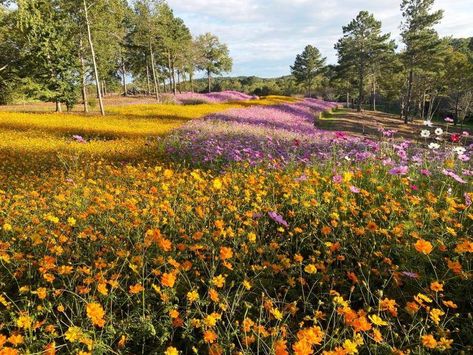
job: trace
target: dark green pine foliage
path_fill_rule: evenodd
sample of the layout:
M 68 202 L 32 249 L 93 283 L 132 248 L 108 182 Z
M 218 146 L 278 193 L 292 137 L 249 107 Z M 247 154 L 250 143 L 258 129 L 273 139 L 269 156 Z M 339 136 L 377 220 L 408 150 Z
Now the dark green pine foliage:
M 326 58 L 322 58 L 320 51 L 315 47 L 311 45 L 307 45 L 301 54 L 297 55 L 293 66 L 291 66 L 291 70 L 292 74 L 295 78 L 298 84 L 303 84 L 308 92 L 309 98 L 312 94 L 312 90 L 317 78 L 321 75 L 325 66 Z
M 406 124 L 410 121 L 415 107 L 413 98 L 416 75 L 425 71 L 429 72 L 434 71 L 442 65 L 445 46 L 433 27 L 440 22 L 443 16 L 443 11 L 431 11 L 435 0 L 403 0 L 401 4 L 401 10 L 404 19 L 401 28 L 402 32 L 401 34 L 405 49 L 403 53 L 403 61 L 408 75 L 407 82 L 406 93 L 402 105 L 402 113 Z
M 350 80 L 358 89 L 358 100 L 357 105 L 358 111 L 361 111 L 365 98 L 365 87 L 367 76 L 376 73 L 390 55 L 394 53 L 395 45 L 394 41 L 390 39 L 390 33 L 382 34 L 381 29 L 381 22 L 376 20 L 374 16 L 366 11 L 361 11 L 355 19 L 351 21 L 348 25 L 343 27 L 344 36 L 339 40 L 335 47 L 338 52 L 339 63 L 341 72 L 348 76 Z

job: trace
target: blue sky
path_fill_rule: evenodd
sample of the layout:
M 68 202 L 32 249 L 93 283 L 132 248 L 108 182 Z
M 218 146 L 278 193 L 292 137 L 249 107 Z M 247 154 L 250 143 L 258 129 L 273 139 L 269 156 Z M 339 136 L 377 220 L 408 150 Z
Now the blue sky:
M 176 15 L 184 19 L 194 35 L 209 32 L 216 34 L 223 42 L 227 43 L 234 61 L 233 75 L 255 75 L 265 77 L 274 77 L 288 74 L 296 54 L 302 51 L 306 44 L 316 45 L 327 58 L 328 63 L 336 63 L 336 53 L 333 48 L 334 44 L 342 35 L 342 26 L 350 22 L 360 10 L 366 10 L 375 14 L 376 18 L 383 22 L 383 31 L 392 33 L 393 37 L 398 39 L 401 19 L 400 0 L 292 0 L 288 1 L 280 0 L 168 0 Z M 442 36 L 468 37 L 473 36 L 473 0 L 437 0 L 435 8 L 445 9 L 444 19 L 437 29 Z

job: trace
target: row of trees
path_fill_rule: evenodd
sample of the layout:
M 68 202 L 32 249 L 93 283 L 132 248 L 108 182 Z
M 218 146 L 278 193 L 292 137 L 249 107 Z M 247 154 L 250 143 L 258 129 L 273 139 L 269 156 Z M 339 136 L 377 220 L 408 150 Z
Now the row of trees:
M 160 91 L 178 92 L 183 81 L 190 83 L 188 90 L 193 90 L 193 79 L 195 71 L 204 71 L 207 77 L 209 91 L 211 86 L 211 77 L 231 70 L 232 64 L 228 48 L 214 35 L 207 33 L 194 38 L 182 19 L 175 16 L 172 10 L 164 0 L 136 0 L 131 7 L 126 0 L 18 0 L 9 2 L 0 0 L 0 91 L 3 95 L 3 102 L 8 99 L 7 95 L 22 90 L 28 97 L 37 97 L 43 100 L 56 102 L 58 112 L 62 109 L 60 104 L 66 104 L 69 110 L 77 102 L 80 90 L 84 111 L 88 112 L 89 102 L 87 87 L 93 84 L 102 114 L 105 110 L 102 98 L 111 86 L 112 91 L 121 81 L 122 93 L 127 94 L 127 78 L 133 77 L 134 82 L 146 93 L 159 99 Z
M 401 7 L 403 18 L 401 26 L 402 49 L 396 52 L 397 46 L 390 34 L 382 32 L 382 24 L 370 13 L 362 11 L 348 25 L 343 27 L 343 36 L 335 45 L 338 55 L 338 65 L 325 67 L 325 60 L 315 47 L 307 46 L 302 54 L 298 55 L 292 68 L 292 73 L 298 83 L 302 84 L 310 95 L 315 84 L 322 82 L 329 85 L 337 94 L 339 99 L 346 94 L 348 103 L 351 97 L 360 112 L 370 96 L 372 108 L 376 110 L 376 99 L 381 96 L 388 100 L 398 100 L 401 116 L 406 124 L 416 117 L 431 121 L 441 103 L 448 105 L 456 123 L 465 119 L 473 110 L 473 39 L 440 38 L 434 27 L 440 22 L 443 16 L 443 11 L 433 11 L 434 0 L 402 0 Z

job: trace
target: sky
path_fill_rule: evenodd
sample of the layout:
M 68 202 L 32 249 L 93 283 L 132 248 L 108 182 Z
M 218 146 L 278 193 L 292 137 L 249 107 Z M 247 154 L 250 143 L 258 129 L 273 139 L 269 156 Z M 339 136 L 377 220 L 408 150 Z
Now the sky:
M 233 70 L 230 74 L 234 76 L 245 75 L 253 75 L 263 77 L 275 77 L 289 74 L 296 55 L 308 44 L 315 45 L 327 59 L 327 63 L 334 64 L 338 60 L 333 46 L 342 35 L 342 26 L 347 25 L 362 9 L 373 13 L 377 19 L 382 21 L 384 32 L 391 32 L 394 39 L 399 40 L 399 28 L 402 18 L 400 8 L 400 0 L 277 0 L 168 0 L 176 15 L 184 20 L 194 35 L 210 32 L 218 36 L 222 42 L 227 44 L 234 62 Z M 473 36 L 473 0 L 436 0 L 435 9 L 445 10 L 444 19 L 436 28 L 441 36 L 468 37 Z

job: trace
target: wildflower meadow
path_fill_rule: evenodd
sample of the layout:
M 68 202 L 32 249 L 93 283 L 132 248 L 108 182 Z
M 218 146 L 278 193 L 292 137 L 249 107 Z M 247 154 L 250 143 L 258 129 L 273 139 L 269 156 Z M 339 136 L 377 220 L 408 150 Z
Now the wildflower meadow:
M 315 122 L 327 112 L 342 109 L 339 104 L 315 99 L 236 97 L 232 92 L 228 98 L 190 104 L 184 100 L 197 100 L 191 93 L 175 104 L 116 106 L 109 117 L 0 112 L 0 354 L 297 354 L 411 354 L 473 352 L 473 283 L 472 141 L 468 133 L 449 133 L 450 121 L 439 127 L 420 126 L 414 140 L 405 140 L 381 127 L 377 137 L 364 137 L 344 132 L 320 130 Z

